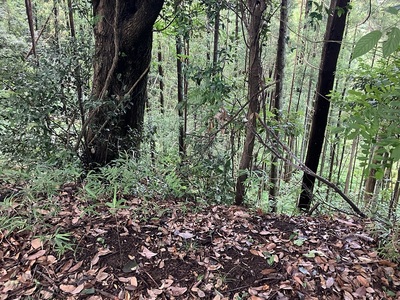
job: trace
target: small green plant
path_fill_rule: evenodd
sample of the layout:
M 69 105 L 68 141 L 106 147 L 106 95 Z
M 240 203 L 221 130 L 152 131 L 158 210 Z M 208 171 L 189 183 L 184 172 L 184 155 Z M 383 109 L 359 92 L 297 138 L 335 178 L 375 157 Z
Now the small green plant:
M 21 231 L 25 230 L 30 229 L 31 226 L 28 224 L 27 219 L 21 216 L 14 216 L 0 215 L 0 232 L 4 235 L 6 236 L 13 232 L 17 231 Z
M 378 243 L 377 250 L 380 255 L 386 259 L 390 260 L 394 262 L 400 262 L 400 228 L 397 223 L 389 222 L 378 222 L 378 221 L 371 225 L 367 228 L 371 235 L 379 241 Z
M 73 247 L 74 245 L 71 240 L 71 234 L 69 233 L 61 233 L 58 227 L 55 232 L 55 233 L 48 237 L 49 240 L 52 245 L 54 251 L 57 253 L 58 257 L 61 257 L 65 252 L 69 250 L 74 251 Z
M 127 206 L 122 205 L 124 204 L 126 200 L 122 198 L 120 199 L 118 199 L 117 191 L 118 189 L 116 185 L 114 187 L 113 196 L 112 200 L 104 204 L 110 209 L 113 214 L 115 214 L 117 210 L 127 208 Z

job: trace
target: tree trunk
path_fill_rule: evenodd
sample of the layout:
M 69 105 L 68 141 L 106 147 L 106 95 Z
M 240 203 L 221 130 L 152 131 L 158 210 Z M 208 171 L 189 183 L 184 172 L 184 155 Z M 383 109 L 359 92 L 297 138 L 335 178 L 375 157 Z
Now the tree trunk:
M 214 29 L 214 33 L 213 50 L 213 62 L 212 60 L 213 68 L 213 74 L 215 75 L 217 67 L 218 59 L 219 38 L 220 15 L 220 9 L 217 3 L 215 6 L 216 13 L 215 11 Z
M 256 116 L 259 112 L 260 108 L 260 104 L 262 81 L 262 70 L 261 57 L 260 34 L 262 26 L 262 20 L 263 14 L 266 8 L 266 4 L 264 0 L 247 0 L 247 9 L 250 13 L 250 21 L 247 25 L 248 35 L 249 39 L 248 43 L 249 47 L 249 60 L 248 71 L 249 69 L 248 86 L 249 108 L 247 113 L 246 136 L 243 150 L 239 166 L 239 175 L 237 179 L 235 201 L 236 205 L 242 205 L 245 193 L 245 188 L 244 184 L 247 177 L 247 173 L 250 169 L 252 160 L 255 138 Z
M 398 168 L 397 177 L 397 178 L 393 192 L 393 194 L 389 204 L 388 216 L 389 220 L 395 220 L 396 213 L 396 209 L 398 205 L 399 201 L 400 193 L 400 168 Z
M 285 57 L 287 26 L 287 19 L 288 13 L 287 0 L 281 0 L 280 17 L 279 36 L 278 40 L 276 61 L 275 68 L 275 82 L 276 80 L 275 88 L 273 108 L 273 112 L 275 116 L 276 126 L 279 127 L 281 118 L 281 102 L 282 98 L 283 84 L 285 64 Z M 277 206 L 277 200 L 279 188 L 279 170 L 278 157 L 272 153 L 270 172 L 269 204 L 271 212 L 276 212 Z M 276 131 L 276 135 L 279 139 L 279 131 Z
M 330 106 L 328 95 L 333 87 L 337 62 L 339 54 L 346 22 L 348 0 L 332 0 L 331 2 L 329 19 L 328 20 L 321 60 L 313 118 L 306 158 L 305 165 L 316 173 L 318 166 L 322 148 L 324 142 L 324 138 Z M 301 210 L 308 211 L 310 207 L 314 185 L 315 177 L 305 173 L 303 177 L 302 186 L 302 191 L 299 198 L 298 206 Z M 340 8 L 342 13 L 339 15 L 337 8 Z
M 181 35 L 177 33 L 176 38 L 176 48 L 177 70 L 177 97 L 178 103 L 177 108 L 178 106 L 179 128 L 179 137 L 178 148 L 180 157 L 183 162 L 185 155 L 186 150 L 185 143 L 184 120 L 184 83 L 183 64 L 182 59 L 183 61 L 183 43 Z
M 163 63 L 162 49 L 161 44 L 161 40 L 158 45 L 158 52 L 157 56 L 158 62 L 158 67 L 159 83 L 159 87 L 160 91 L 159 95 L 160 107 L 161 113 L 164 114 L 164 71 L 162 63 Z
M 89 169 L 104 165 L 117 158 L 120 151 L 138 150 L 140 145 L 146 98 L 147 76 L 151 57 L 153 25 L 163 5 L 164 0 L 92 0 L 94 16 L 97 21 L 94 28 L 95 43 L 94 70 L 92 94 L 93 106 L 83 127 L 83 134 L 85 143 L 83 159 Z
M 347 173 L 346 178 L 344 192 L 346 194 L 348 194 L 351 188 L 351 181 L 353 170 L 353 165 L 356 158 L 356 153 L 358 142 L 358 138 L 354 138 L 352 144 L 350 157 L 350 161 L 349 161 Z
M 35 32 L 33 20 L 32 5 L 32 4 L 30 0 L 25 0 L 25 4 L 28 21 L 29 28 L 31 36 L 32 50 L 32 52 L 35 58 L 36 58 L 36 51 Z

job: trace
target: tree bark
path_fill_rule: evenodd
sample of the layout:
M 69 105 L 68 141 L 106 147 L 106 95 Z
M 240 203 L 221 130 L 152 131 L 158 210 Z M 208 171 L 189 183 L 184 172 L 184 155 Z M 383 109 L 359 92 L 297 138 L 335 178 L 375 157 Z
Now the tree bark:
M 185 160 L 186 152 L 184 122 L 184 80 L 182 56 L 183 56 L 183 43 L 181 35 L 177 33 L 176 38 L 176 48 L 177 70 L 177 94 L 178 106 L 179 128 L 179 139 L 178 148 L 181 161 Z
M 285 56 L 286 42 L 288 9 L 287 4 L 287 0 L 281 0 L 280 22 L 278 43 L 277 50 L 276 62 L 275 67 L 275 89 L 273 111 L 275 115 L 276 126 L 279 127 L 281 118 L 281 102 L 282 98 L 283 84 L 285 64 Z M 269 203 L 271 212 L 276 212 L 277 206 L 277 200 L 279 188 L 279 170 L 278 157 L 272 153 L 271 163 L 270 176 Z M 279 131 L 277 131 L 276 134 L 279 139 Z
M 159 83 L 160 95 L 159 93 L 160 109 L 162 114 L 164 114 L 164 71 L 162 63 L 163 63 L 163 58 L 162 53 L 161 42 L 159 42 L 158 47 L 158 52 L 157 56 L 158 62 L 158 67 Z
M 388 216 L 389 220 L 391 220 L 395 221 L 396 212 L 399 201 L 400 195 L 400 168 L 398 168 L 397 177 L 392 197 L 389 204 Z
M 250 170 L 253 154 L 255 135 L 256 118 L 260 110 L 260 102 L 262 82 L 262 68 L 260 52 L 261 52 L 260 39 L 260 35 L 262 24 L 263 14 L 266 8 L 266 2 L 263 0 L 247 0 L 247 9 L 250 13 L 250 21 L 247 27 L 249 39 L 248 43 L 249 47 L 249 63 L 248 68 L 249 72 L 248 83 L 248 87 L 249 107 L 247 115 L 246 137 L 239 167 L 239 175 L 237 179 L 235 201 L 236 205 L 242 205 L 245 193 L 245 188 L 244 183 L 248 176 L 247 171 Z
M 164 0 L 92 0 L 93 10 L 96 21 L 94 28 L 95 43 L 94 70 L 92 93 L 93 107 L 90 111 L 82 130 L 84 139 L 83 159 L 89 169 L 105 165 L 117 157 L 120 151 L 138 150 L 140 145 L 145 107 L 146 98 L 147 76 L 151 57 L 153 25 L 163 5 Z
M 32 4 L 30 0 L 25 0 L 25 4 L 28 21 L 29 28 L 31 36 L 32 50 L 31 50 L 35 58 L 36 58 L 36 52 L 35 33 L 34 25 L 33 21 Z
M 316 98 L 313 118 L 305 163 L 306 166 L 316 174 L 322 149 L 329 111 L 330 103 L 328 95 L 333 87 L 337 62 L 340 50 L 346 22 L 348 0 L 331 0 L 330 13 L 327 25 L 324 45 L 322 51 L 321 63 L 318 80 Z M 301 210 L 308 211 L 310 207 L 315 180 L 314 176 L 304 173 L 302 184 L 302 191 L 299 198 L 298 206 Z

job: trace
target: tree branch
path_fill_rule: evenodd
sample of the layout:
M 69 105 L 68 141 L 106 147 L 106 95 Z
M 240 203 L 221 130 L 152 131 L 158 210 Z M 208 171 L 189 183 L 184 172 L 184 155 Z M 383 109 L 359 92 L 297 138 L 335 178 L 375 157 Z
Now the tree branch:
M 309 175 L 314 177 L 331 188 L 341 196 L 359 216 L 366 219 L 366 215 L 362 212 L 360 210 L 340 188 L 332 182 L 317 174 L 310 169 L 303 163 L 302 163 L 298 157 L 294 155 L 287 145 L 280 141 L 275 132 L 268 125 L 263 122 L 261 118 L 257 115 L 258 120 L 262 126 L 273 138 L 273 143 L 271 140 L 271 144 L 279 145 L 279 146 L 284 152 L 288 153 L 290 157 L 296 161 L 296 163 L 294 163 L 289 159 L 285 157 L 274 147 L 272 147 L 266 143 L 266 141 L 253 129 L 255 132 L 255 134 L 261 144 L 267 148 L 275 155 L 279 158 L 290 164 L 297 169 Z

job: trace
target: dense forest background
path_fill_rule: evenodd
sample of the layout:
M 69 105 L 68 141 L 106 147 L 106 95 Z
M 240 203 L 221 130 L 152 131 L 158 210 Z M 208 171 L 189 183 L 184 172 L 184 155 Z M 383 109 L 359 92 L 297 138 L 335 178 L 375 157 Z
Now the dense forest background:
M 91 200 L 111 197 L 113 208 L 123 204 L 125 195 L 135 195 L 156 203 L 163 198 L 174 198 L 202 203 L 244 204 L 259 211 L 295 214 L 301 211 L 327 214 L 341 212 L 366 216 L 376 221 L 377 230 L 398 246 L 398 216 L 400 172 L 400 107 L 399 6 L 397 1 L 358 1 L 330 11 L 330 1 L 267 1 L 257 18 L 245 2 L 205 0 L 166 1 L 154 26 L 151 63 L 143 74 L 148 74 L 144 121 L 125 135 L 134 141 L 129 144 L 101 130 L 119 126 L 112 118 L 128 110 L 123 101 L 113 101 L 112 97 L 93 97 L 93 65 L 103 61 L 92 61 L 96 54 L 93 29 L 99 21 L 90 2 L 77 0 L 23 1 L 2 0 L 0 4 L 0 119 L 0 181 L 2 185 L 2 206 L 10 205 L 22 196 L 25 209 L 35 212 L 44 209 L 57 213 L 57 202 L 52 198 L 65 184 L 80 183 L 79 196 Z M 330 42 L 340 45 L 332 90 L 321 99 L 328 102 L 326 130 L 317 142 L 311 138 L 312 123 L 323 118 L 315 111 L 322 57 L 332 60 L 329 53 L 323 55 L 324 46 Z M 102 139 L 114 139 L 112 152 L 119 153 L 111 162 L 94 166 L 87 158 L 84 139 L 91 113 L 97 112 L 99 107 L 107 107 L 104 124 L 98 127 Z M 332 27 L 326 26 L 330 15 L 337 24 L 346 16 L 342 42 L 328 41 L 324 38 Z M 11 230 L 37 221 L 20 219 L 4 214 L 0 220 L 0 228 Z M 299 197 L 304 191 L 304 176 L 318 177 L 309 194 L 309 202 L 302 206 Z M 320 155 L 308 154 L 319 140 L 322 147 Z M 306 161 L 316 163 L 318 170 L 312 170 Z

